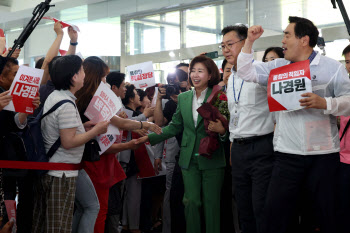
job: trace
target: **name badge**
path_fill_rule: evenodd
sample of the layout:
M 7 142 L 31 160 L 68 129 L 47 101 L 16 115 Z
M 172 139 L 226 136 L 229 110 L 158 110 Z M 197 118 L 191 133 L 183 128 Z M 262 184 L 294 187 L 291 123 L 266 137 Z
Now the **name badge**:
M 239 117 L 240 113 L 235 113 L 229 117 L 231 118 L 230 121 L 231 121 L 230 124 L 235 130 L 238 126 L 239 121 Z

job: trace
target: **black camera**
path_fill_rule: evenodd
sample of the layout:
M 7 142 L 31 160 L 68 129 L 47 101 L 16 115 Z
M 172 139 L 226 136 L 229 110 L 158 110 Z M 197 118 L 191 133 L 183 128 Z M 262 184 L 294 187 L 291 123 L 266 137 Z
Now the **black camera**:
M 166 96 L 165 94 L 164 99 L 172 99 L 170 98 L 172 95 L 176 95 L 180 94 L 180 90 L 181 90 L 179 83 L 175 83 L 173 84 L 163 85 L 163 87 L 161 87 L 166 89 Z

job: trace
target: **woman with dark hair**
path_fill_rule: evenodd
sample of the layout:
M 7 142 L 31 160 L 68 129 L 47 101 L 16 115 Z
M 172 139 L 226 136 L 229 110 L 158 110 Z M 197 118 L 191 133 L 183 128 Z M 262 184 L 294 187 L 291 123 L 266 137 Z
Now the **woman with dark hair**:
M 73 103 L 66 103 L 61 106 L 41 120 L 41 129 L 44 145 L 47 152 L 60 137 L 61 145 L 49 160 L 50 163 L 59 163 L 80 164 L 83 154 L 85 143 L 98 135 L 106 132 L 109 122 L 100 122 L 94 126 L 88 122 L 83 124 L 79 113 L 75 105 L 76 93 L 83 87 L 85 74 L 80 57 L 73 55 L 69 55 L 55 59 L 50 72 L 50 76 L 56 90 L 52 92 L 45 102 L 43 109 L 43 115 L 47 112 L 61 100 L 69 100 Z M 51 170 L 45 176 L 41 176 L 37 183 L 36 197 L 34 203 L 34 210 L 32 232 L 71 232 L 76 186 L 76 182 L 78 174 L 78 170 L 63 171 Z
M 103 233 L 104 231 L 105 223 L 108 207 L 109 188 L 121 180 L 125 178 L 125 176 L 119 163 L 115 156 L 115 154 L 121 151 L 129 149 L 134 149 L 138 148 L 132 140 L 131 142 L 125 143 L 113 144 L 104 154 L 100 156 L 100 160 L 95 162 L 84 162 L 84 169 L 89 176 L 95 188 L 98 198 L 100 206 L 100 210 L 97 217 L 94 229 L 94 233 Z M 86 76 L 84 82 L 84 88 L 76 93 L 77 101 L 77 107 L 84 123 L 88 121 L 84 114 L 93 96 L 102 80 L 104 83 L 109 70 L 108 66 L 99 58 L 94 56 L 84 60 L 83 65 Z M 133 130 L 142 128 L 160 133 L 160 128 L 148 122 L 135 121 L 121 118 L 117 116 L 113 116 L 110 123 L 120 129 Z
M 280 47 L 270 47 L 265 50 L 262 60 L 263 62 L 267 62 L 272 61 L 278 58 L 284 58 L 284 56 L 283 49 Z
M 190 62 L 190 83 L 194 88 L 194 90 L 181 93 L 178 97 L 178 102 L 177 109 L 169 125 L 164 128 L 161 135 L 150 134 L 140 139 L 139 143 L 150 141 L 151 145 L 157 144 L 182 132 L 182 139 L 179 164 L 182 170 L 185 191 L 183 201 L 185 208 L 185 213 L 187 233 L 196 233 L 201 232 L 201 207 L 203 206 L 207 233 L 216 233 L 220 232 L 220 196 L 223 180 L 225 163 L 224 148 L 220 141 L 220 146 L 213 154 L 211 159 L 198 155 L 198 153 L 201 139 L 207 136 L 202 117 L 198 114 L 197 110 L 207 99 L 211 94 L 213 86 L 218 84 L 220 79 L 220 75 L 216 65 L 213 60 L 205 56 L 197 56 Z M 224 140 L 226 132 L 220 121 L 215 122 L 210 122 L 208 129 L 216 132 L 220 132 L 220 139 Z
M 231 74 L 231 70 L 233 66 L 232 64 L 228 63 L 226 59 L 224 59 L 222 63 L 223 79 L 218 85 L 223 86 L 223 91 L 227 92 L 226 91 L 227 85 L 229 77 Z

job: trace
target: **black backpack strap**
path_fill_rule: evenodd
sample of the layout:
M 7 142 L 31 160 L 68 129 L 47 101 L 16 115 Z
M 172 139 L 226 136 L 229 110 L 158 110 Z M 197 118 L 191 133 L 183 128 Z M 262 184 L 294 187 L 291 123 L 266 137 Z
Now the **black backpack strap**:
M 40 119 L 40 121 L 45 117 L 53 112 L 62 105 L 68 102 L 73 104 L 75 106 L 74 102 L 70 100 L 66 99 L 64 100 L 62 100 L 57 103 L 47 112 L 43 115 L 42 116 Z
M 350 118 L 349 121 L 348 121 L 346 126 L 345 126 L 344 130 L 340 139 L 340 142 L 342 140 L 346 132 L 349 127 L 350 123 Z
M 62 105 L 69 102 L 70 103 L 74 105 L 76 107 L 73 101 L 66 99 L 67 100 L 62 100 L 57 103 L 46 113 L 40 118 L 40 121 L 46 116 L 52 113 L 53 112 Z M 50 159 L 56 151 L 57 151 L 61 144 L 60 136 L 51 147 L 48 152 L 47 155 Z

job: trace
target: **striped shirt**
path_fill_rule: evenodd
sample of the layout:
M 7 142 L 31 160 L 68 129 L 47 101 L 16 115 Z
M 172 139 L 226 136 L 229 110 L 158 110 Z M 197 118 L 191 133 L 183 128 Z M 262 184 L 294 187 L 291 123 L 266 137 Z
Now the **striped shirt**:
M 76 134 L 86 133 L 80 117 L 78 110 L 70 103 L 66 103 L 61 106 L 54 112 L 50 114 L 43 119 L 41 123 L 41 128 L 46 151 L 47 153 L 51 147 L 60 135 L 60 130 L 62 129 L 77 128 Z M 76 164 L 80 163 L 82 158 L 84 149 L 84 145 L 66 150 L 61 145 L 54 155 L 50 158 L 49 162 L 62 163 L 69 163 Z M 44 114 L 50 109 L 58 102 L 65 99 L 69 99 L 75 102 L 76 98 L 69 90 L 56 90 L 50 94 L 46 101 L 44 105 L 44 109 L 43 114 Z M 74 177 L 78 175 L 78 171 L 49 171 L 48 174 L 49 175 L 57 177 L 62 177 L 64 172 L 67 177 Z

